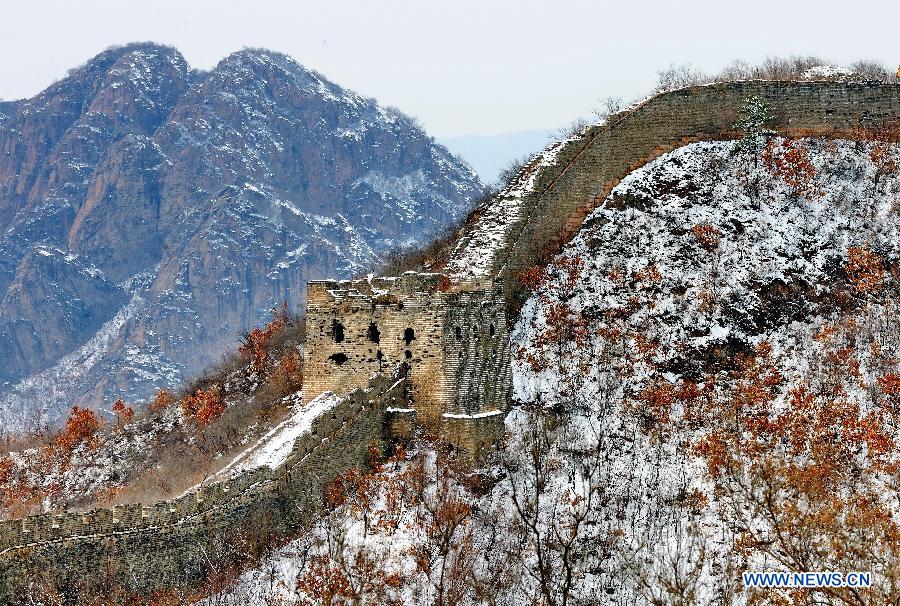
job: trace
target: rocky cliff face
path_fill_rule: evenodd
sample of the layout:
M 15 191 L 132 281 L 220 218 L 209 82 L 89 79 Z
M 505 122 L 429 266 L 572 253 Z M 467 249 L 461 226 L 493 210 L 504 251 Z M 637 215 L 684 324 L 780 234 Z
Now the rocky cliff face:
M 104 52 L 34 98 L 0 104 L 0 352 L 0 425 L 20 429 L 39 419 L 51 420 L 72 404 L 102 407 L 120 395 L 133 401 L 162 386 L 175 384 L 211 361 L 283 300 L 298 308 L 308 279 L 351 275 L 372 267 L 387 249 L 425 239 L 436 230 L 459 218 L 482 187 L 472 170 L 437 144 L 406 116 L 335 85 L 283 55 L 248 49 L 227 57 L 208 73 L 192 72 L 177 50 L 153 45 L 133 45 Z

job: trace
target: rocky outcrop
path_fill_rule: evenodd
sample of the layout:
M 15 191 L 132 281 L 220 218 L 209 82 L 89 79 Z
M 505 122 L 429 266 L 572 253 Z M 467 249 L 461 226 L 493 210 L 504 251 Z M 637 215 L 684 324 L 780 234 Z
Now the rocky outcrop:
M 0 105 L 0 294 L 0 352 L 8 362 L 0 368 L 0 425 L 20 428 L 37 413 L 50 422 L 71 405 L 102 407 L 120 396 L 134 402 L 158 387 L 175 385 L 233 347 L 243 331 L 267 319 L 270 309 L 285 300 L 292 309 L 301 308 L 307 280 L 328 276 L 348 277 L 372 268 L 387 249 L 421 240 L 462 216 L 482 188 L 472 170 L 433 142 L 410 118 L 329 82 L 285 56 L 249 49 L 227 57 L 208 73 L 192 72 L 176 49 L 143 44 L 108 50 L 34 98 Z

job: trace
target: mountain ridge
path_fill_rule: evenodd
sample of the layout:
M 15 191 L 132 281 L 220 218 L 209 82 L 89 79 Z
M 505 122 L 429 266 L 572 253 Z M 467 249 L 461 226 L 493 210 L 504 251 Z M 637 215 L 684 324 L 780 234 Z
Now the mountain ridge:
M 0 121 L 0 253 L 0 353 L 20 361 L 1 375 L 0 414 L 7 426 L 20 427 L 36 405 L 44 406 L 43 423 L 71 405 L 94 406 L 122 396 L 134 402 L 199 370 L 283 300 L 295 307 L 301 303 L 306 280 L 327 275 L 349 276 L 373 268 L 386 250 L 416 242 L 458 220 L 483 189 L 474 172 L 431 139 L 410 118 L 333 83 L 280 53 L 250 48 L 227 55 L 209 72 L 192 71 L 178 50 L 145 42 L 106 50 L 33 98 L 5 103 Z M 88 343 L 91 337 L 137 297 L 143 301 L 78 387 L 34 389 L 40 374 Z M 35 305 L 17 275 L 47 278 L 47 263 L 37 247 L 58 251 L 55 283 L 63 294 L 54 305 Z M 85 304 L 100 297 L 119 304 L 115 310 Z

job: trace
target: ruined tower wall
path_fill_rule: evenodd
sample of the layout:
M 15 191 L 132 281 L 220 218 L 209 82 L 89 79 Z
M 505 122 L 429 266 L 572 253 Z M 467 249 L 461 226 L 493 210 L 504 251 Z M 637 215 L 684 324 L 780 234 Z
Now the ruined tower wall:
M 391 368 L 402 362 L 408 364 L 408 386 L 410 399 L 417 403 L 418 421 L 438 427 L 442 413 L 449 404 L 452 388 L 444 375 L 442 350 L 444 334 L 445 299 L 440 295 L 440 275 L 409 273 L 399 278 L 376 278 L 372 280 L 323 281 L 311 282 L 308 287 L 306 356 L 304 364 L 304 399 L 308 401 L 326 391 L 342 394 L 364 384 L 376 374 Z M 371 338 L 372 326 L 378 333 L 378 343 Z M 343 338 L 338 340 L 335 327 L 342 329 Z
M 370 280 L 312 282 L 308 288 L 307 327 L 304 397 L 310 399 L 325 391 L 342 393 L 367 380 L 385 367 L 401 361 L 408 364 L 410 409 L 403 412 L 414 415 L 414 423 L 433 433 L 437 433 L 474 454 L 489 446 L 499 435 L 498 431 L 482 432 L 473 440 L 470 429 L 476 422 L 496 416 L 501 419 L 509 405 L 512 381 L 509 338 L 502 292 L 490 283 L 451 284 L 445 276 L 409 272 L 398 278 L 374 278 Z M 392 426 L 407 435 L 413 418 L 401 420 L 401 411 L 393 411 Z M 377 344 L 371 337 L 376 330 L 378 335 Z
M 511 403 L 512 379 L 510 343 L 505 312 L 505 302 L 500 289 L 487 288 L 473 291 L 450 292 L 445 295 L 446 313 L 444 320 L 443 355 L 444 377 L 450 383 L 452 396 L 443 411 L 441 422 L 441 434 L 452 444 L 477 460 L 491 448 L 503 434 L 503 421 Z
M 341 471 L 364 460 L 369 441 L 380 437 L 385 410 L 407 411 L 407 392 L 421 409 L 414 412 L 463 447 L 474 450 L 502 429 L 504 401 L 509 392 L 509 343 L 501 302 L 511 294 L 517 272 L 538 262 L 576 231 L 584 218 L 626 174 L 663 153 L 691 141 L 736 137 L 732 126 L 746 98 L 757 94 L 775 110 L 775 128 L 788 135 L 858 137 L 858 128 L 883 124 L 900 116 L 900 87 L 878 84 L 744 82 L 687 88 L 655 97 L 564 144 L 551 164 L 538 169 L 532 190 L 515 203 L 518 210 L 501 232 L 502 244 L 493 254 L 484 279 L 503 278 L 505 297 L 498 297 L 490 287 L 462 288 L 444 284 L 440 276 L 415 274 L 369 281 L 311 283 L 309 290 L 309 331 L 305 385 L 306 401 L 325 390 L 349 394 L 338 407 L 316 420 L 312 433 L 299 437 L 287 462 L 277 470 L 261 470 L 155 507 L 128 506 L 82 514 L 36 517 L 0 524 L 0 604 L 11 602 L 20 584 L 45 575 L 71 583 L 101 584 L 109 574 L 127 589 L 146 591 L 200 578 L 206 553 L 239 529 L 252 531 L 259 520 L 269 520 L 280 533 L 297 528 L 320 512 L 322 488 Z M 351 391 L 405 358 L 410 350 L 409 381 L 378 375 L 366 390 Z M 474 232 L 495 228 L 475 221 L 457 249 L 464 252 Z M 331 320 L 343 321 L 346 342 L 336 344 Z M 368 339 L 368 325 L 374 321 L 380 330 L 380 349 Z M 409 347 L 402 336 L 407 327 L 416 332 Z M 342 365 L 330 358 L 337 353 L 348 356 Z M 496 318 L 494 337 L 490 336 L 491 317 Z M 502 195 L 492 204 L 503 205 Z
M 443 413 L 470 416 L 495 411 L 505 411 L 508 406 L 511 388 L 510 344 L 502 292 L 481 291 L 448 293 L 445 297 L 447 301 L 443 337 L 444 373 L 453 388 L 454 396 Z

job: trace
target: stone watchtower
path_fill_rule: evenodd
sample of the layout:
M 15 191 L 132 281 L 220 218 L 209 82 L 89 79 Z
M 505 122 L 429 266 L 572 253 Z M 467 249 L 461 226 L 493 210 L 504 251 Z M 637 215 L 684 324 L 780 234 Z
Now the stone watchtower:
M 390 410 L 393 428 L 418 426 L 430 433 L 441 433 L 450 443 L 476 457 L 502 435 L 503 422 L 511 397 L 510 347 L 502 292 L 487 280 L 452 284 L 446 275 L 408 272 L 399 277 L 336 281 L 310 281 L 307 292 L 307 334 L 304 373 L 304 404 L 327 390 L 341 395 L 366 384 L 375 374 L 391 372 L 401 361 L 407 363 L 409 408 Z

